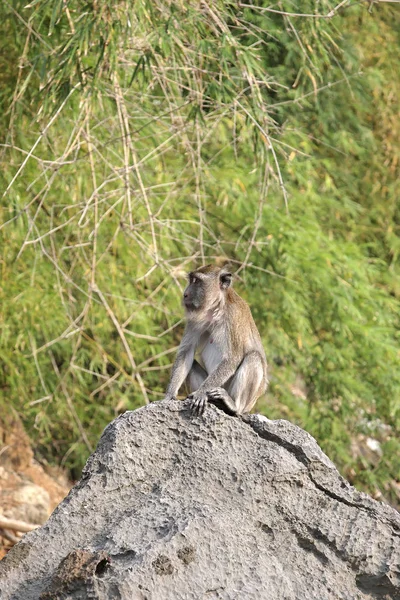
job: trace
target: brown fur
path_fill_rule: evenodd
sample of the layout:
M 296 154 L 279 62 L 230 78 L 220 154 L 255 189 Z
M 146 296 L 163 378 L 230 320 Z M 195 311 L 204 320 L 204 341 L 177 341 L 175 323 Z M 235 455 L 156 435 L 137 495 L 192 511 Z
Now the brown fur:
M 218 399 L 231 413 L 238 414 L 250 411 L 257 399 L 267 388 L 267 364 L 260 336 L 248 305 L 230 286 L 231 275 L 226 268 L 210 264 L 198 269 L 189 274 L 189 283 L 184 293 L 184 303 L 186 308 L 187 326 L 172 371 L 171 379 L 167 392 L 167 397 L 175 396 L 186 377 L 192 378 L 192 405 L 194 412 L 202 413 L 207 401 Z M 201 365 L 193 361 L 196 350 L 200 355 Z

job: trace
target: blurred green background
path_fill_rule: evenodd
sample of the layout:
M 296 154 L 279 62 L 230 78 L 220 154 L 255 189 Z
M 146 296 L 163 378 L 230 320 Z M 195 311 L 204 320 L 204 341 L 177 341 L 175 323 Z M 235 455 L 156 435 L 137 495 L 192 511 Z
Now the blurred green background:
M 28 4 L 17 0 L 0 4 L 1 176 L 0 411 L 16 410 L 22 418 L 39 460 L 63 465 L 76 477 L 106 424 L 123 411 L 162 398 L 183 326 L 180 300 L 185 272 L 196 265 L 229 259 L 237 273 L 235 288 L 250 304 L 262 336 L 270 366 L 270 388 L 256 409 L 271 418 L 286 418 L 308 430 L 350 481 L 379 499 L 400 506 L 400 353 L 399 348 L 400 268 L 400 175 L 400 6 L 391 3 L 341 2 L 305 0 L 300 4 L 286 0 L 278 2 L 184 1 L 36 0 Z

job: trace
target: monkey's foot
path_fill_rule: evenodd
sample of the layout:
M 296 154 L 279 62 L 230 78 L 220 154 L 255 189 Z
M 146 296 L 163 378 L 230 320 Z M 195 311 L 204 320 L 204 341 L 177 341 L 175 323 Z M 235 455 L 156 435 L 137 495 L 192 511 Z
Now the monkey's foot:
M 238 414 L 237 408 L 235 402 L 224 388 L 220 387 L 212 389 L 206 393 L 210 402 L 214 403 L 218 408 L 221 408 L 230 414 L 234 415 Z
M 225 389 L 221 387 L 219 387 L 207 392 L 207 395 L 210 400 L 215 400 L 213 401 L 220 400 L 225 402 L 228 401 L 232 401 L 231 398 Z
M 191 412 L 195 415 L 201 416 L 204 412 L 207 404 L 207 394 L 197 391 L 192 393 L 187 397 L 190 401 L 190 408 Z

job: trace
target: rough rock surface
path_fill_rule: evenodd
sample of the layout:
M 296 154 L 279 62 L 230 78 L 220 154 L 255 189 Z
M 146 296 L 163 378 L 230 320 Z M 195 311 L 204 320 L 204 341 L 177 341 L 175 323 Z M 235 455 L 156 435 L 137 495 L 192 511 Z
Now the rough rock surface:
M 0 563 L 0 599 L 5 600 L 57 600 L 66 599 L 132 600 L 249 599 L 265 600 L 400 599 L 400 516 L 395 510 L 356 491 L 346 482 L 308 434 L 286 421 L 270 421 L 254 414 L 243 419 L 228 416 L 213 407 L 208 407 L 203 417 L 191 417 L 184 402 L 162 401 L 123 415 L 106 428 L 96 451 L 89 459 L 81 480 L 59 506 L 44 526 L 26 536 Z

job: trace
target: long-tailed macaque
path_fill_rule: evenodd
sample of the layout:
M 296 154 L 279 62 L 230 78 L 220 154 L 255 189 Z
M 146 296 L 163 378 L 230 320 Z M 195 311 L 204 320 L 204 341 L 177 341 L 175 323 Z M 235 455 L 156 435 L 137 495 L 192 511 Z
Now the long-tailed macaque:
M 258 399 L 267 389 L 267 363 L 260 336 L 248 305 L 231 287 L 232 275 L 226 269 L 213 265 L 207 265 L 188 274 L 189 282 L 183 294 L 183 302 L 186 313 L 186 328 L 172 370 L 171 378 L 166 393 L 166 398 L 175 398 L 181 386 L 186 381 L 190 390 L 191 409 L 194 414 L 202 415 L 208 401 L 218 406 L 229 414 L 239 415 L 250 411 Z M 194 358 L 197 351 L 199 358 L 199 362 Z

